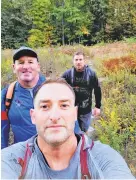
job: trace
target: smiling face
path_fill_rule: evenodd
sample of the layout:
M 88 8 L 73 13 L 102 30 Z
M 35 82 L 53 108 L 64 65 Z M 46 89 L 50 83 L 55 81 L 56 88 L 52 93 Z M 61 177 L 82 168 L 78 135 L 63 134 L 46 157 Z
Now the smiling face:
M 39 63 L 38 63 L 36 58 L 32 57 L 25 56 L 21 57 L 18 61 L 17 59 L 13 65 L 14 73 L 17 75 L 19 83 L 22 85 L 26 82 L 27 84 L 27 82 L 35 85 L 37 82 L 37 78 L 39 75 L 40 67 Z
M 36 126 L 38 134 L 42 140 L 48 144 L 53 146 L 61 144 L 67 140 L 70 136 L 74 134 L 74 131 L 75 121 L 77 118 L 77 107 L 74 106 L 74 98 L 75 98 L 71 90 L 65 84 L 51 83 L 50 84 L 46 84 L 42 86 L 40 90 L 38 92 L 35 98 L 34 105 L 35 109 L 31 109 L 30 113 L 32 121 Z
M 85 60 L 83 55 L 81 54 L 77 55 L 75 55 L 73 59 L 73 63 L 76 70 L 79 72 L 83 71 L 85 64 Z

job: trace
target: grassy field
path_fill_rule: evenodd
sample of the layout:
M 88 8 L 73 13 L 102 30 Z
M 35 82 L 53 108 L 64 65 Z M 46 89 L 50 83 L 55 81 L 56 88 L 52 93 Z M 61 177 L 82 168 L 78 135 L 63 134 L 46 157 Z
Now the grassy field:
M 135 176 L 136 174 L 136 50 L 136 43 L 122 42 L 117 42 L 110 44 L 101 44 L 89 47 L 79 46 L 69 46 L 50 48 L 40 48 L 35 50 L 38 52 L 41 65 L 41 70 L 44 75 L 48 78 L 59 77 L 64 71 L 72 66 L 72 56 L 75 51 L 80 50 L 84 51 L 88 64 L 96 71 L 101 82 L 102 90 L 102 114 L 95 125 L 97 137 L 99 139 L 104 143 L 108 144 L 114 148 L 122 154 L 128 163 L 130 168 Z M 12 50 L 3 50 L 2 53 L 2 62 L 1 66 L 2 70 L 1 72 L 2 80 L 1 84 L 3 88 L 7 83 L 11 82 L 16 78 L 12 72 Z

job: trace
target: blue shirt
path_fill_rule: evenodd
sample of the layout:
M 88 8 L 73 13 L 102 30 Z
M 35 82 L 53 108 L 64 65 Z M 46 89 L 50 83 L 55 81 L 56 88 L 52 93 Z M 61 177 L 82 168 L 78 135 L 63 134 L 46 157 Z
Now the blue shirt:
M 24 141 L 36 134 L 36 129 L 35 125 L 32 124 L 30 116 L 30 109 L 33 108 L 33 95 L 39 86 L 45 81 L 45 77 L 41 75 L 40 75 L 36 86 L 30 91 L 30 89 L 23 88 L 19 83 L 19 82 L 16 83 L 14 91 L 13 100 L 12 100 L 8 115 L 8 117 L 2 118 L 1 125 L 1 147 L 4 148 L 8 146 L 9 137 L 10 125 L 11 127 L 14 135 L 14 139 L 13 143 Z M 1 93 L 1 111 L 2 113 L 6 113 L 5 100 L 7 89 L 7 87 L 3 89 Z

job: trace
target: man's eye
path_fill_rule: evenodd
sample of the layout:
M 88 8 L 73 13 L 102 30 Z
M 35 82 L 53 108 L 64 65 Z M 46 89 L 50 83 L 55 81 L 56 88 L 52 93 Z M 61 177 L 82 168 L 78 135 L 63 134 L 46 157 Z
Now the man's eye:
M 66 109 L 70 106 L 67 104 L 62 104 L 61 107 L 64 109 Z
M 50 107 L 47 105 L 41 105 L 40 108 L 44 109 L 42 110 L 46 110 Z
M 34 63 L 32 62 L 34 61 L 29 61 L 30 64 Z
M 24 64 L 24 62 L 20 62 L 22 61 L 18 62 L 18 64 Z

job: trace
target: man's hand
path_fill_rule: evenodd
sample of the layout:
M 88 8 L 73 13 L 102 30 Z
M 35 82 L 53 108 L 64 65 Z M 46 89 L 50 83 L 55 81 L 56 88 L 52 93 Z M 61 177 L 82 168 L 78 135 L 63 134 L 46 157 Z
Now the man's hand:
M 92 115 L 95 117 L 99 116 L 101 111 L 100 109 L 95 107 L 92 111 Z

